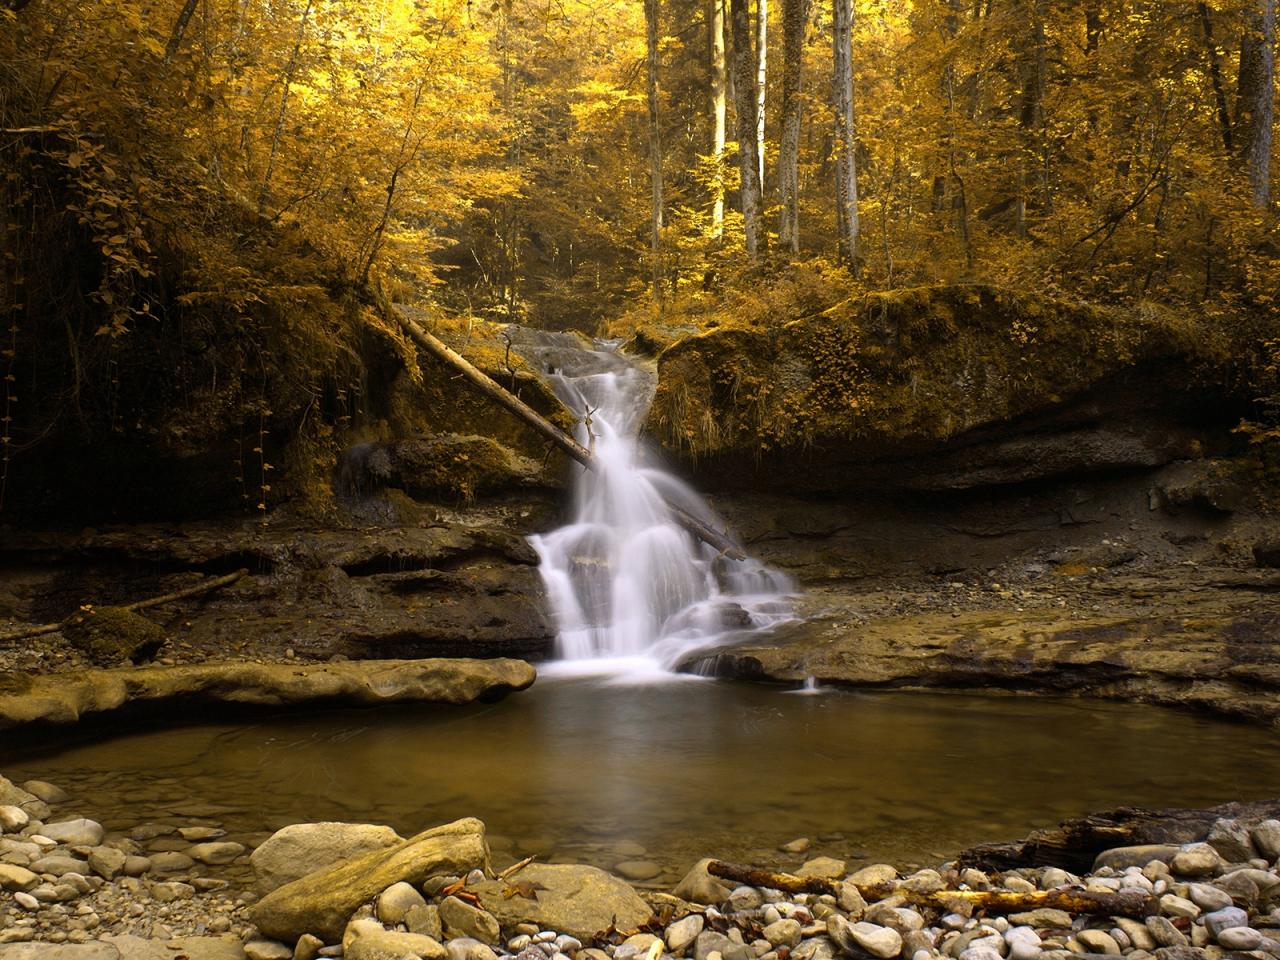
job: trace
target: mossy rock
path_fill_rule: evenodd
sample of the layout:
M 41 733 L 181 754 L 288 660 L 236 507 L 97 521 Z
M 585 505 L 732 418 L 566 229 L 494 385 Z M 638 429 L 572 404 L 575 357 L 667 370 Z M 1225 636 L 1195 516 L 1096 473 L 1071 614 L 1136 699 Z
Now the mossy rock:
M 340 467 L 339 483 L 350 493 L 367 493 L 380 488 L 400 489 L 412 496 L 432 499 L 460 497 L 468 501 L 479 495 L 499 493 L 521 488 L 552 485 L 538 461 L 522 456 L 488 436 L 465 436 L 446 434 L 358 445 L 344 453 Z
M 97 665 L 115 665 L 124 660 L 139 663 L 152 658 L 168 638 L 163 628 L 132 610 L 115 606 L 102 606 L 81 610 L 62 623 L 61 632 L 68 642 Z

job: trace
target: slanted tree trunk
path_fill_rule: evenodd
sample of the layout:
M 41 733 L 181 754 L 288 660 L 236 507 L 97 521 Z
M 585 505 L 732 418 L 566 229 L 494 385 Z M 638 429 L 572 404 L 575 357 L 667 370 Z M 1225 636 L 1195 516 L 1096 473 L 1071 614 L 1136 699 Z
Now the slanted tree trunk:
M 724 216 L 724 187 L 722 167 L 726 136 L 726 92 L 727 76 L 725 54 L 725 0 L 710 0 L 709 21 L 710 27 L 711 75 L 712 109 L 713 125 L 712 154 L 715 164 L 715 178 L 713 182 L 712 227 L 712 237 L 717 240 L 722 237 Z
M 859 233 L 855 123 L 853 96 L 852 30 L 853 14 L 852 0 L 833 0 L 833 72 L 832 103 L 835 119 L 836 179 L 836 197 L 838 258 L 856 270 L 859 253 L 858 247 Z
M 187 28 L 195 10 L 198 0 L 186 0 L 179 14 L 166 45 L 164 61 L 167 64 L 173 59 L 180 47 Z
M 756 28 L 757 60 L 756 83 L 757 109 L 756 134 L 759 180 L 763 194 L 765 179 L 765 115 L 767 87 L 768 0 L 757 0 Z
M 762 216 L 762 201 L 757 144 L 757 101 L 755 93 L 755 60 L 752 44 L 752 27 L 747 0 L 730 0 L 730 15 L 733 47 L 732 66 L 735 98 L 736 130 L 739 148 L 739 164 L 742 180 L 740 193 L 747 255 L 754 260 L 767 250 L 767 239 Z
M 647 73 L 649 160 L 651 183 L 651 247 L 653 296 L 655 304 L 660 304 L 663 296 L 662 232 L 664 215 L 663 176 L 661 143 L 659 121 L 658 54 L 658 0 L 646 0 L 644 5 L 647 31 Z
M 1249 183 L 1252 202 L 1256 208 L 1265 209 L 1270 202 L 1270 168 L 1273 115 L 1276 0 L 1251 0 L 1245 19 L 1239 67 L 1235 125 L 1235 141 L 1238 147 L 1241 168 Z
M 798 169 L 802 114 L 801 94 L 802 90 L 802 65 L 806 24 L 811 0 L 783 0 L 784 61 L 783 65 L 782 114 L 782 129 L 778 160 L 778 180 L 781 203 L 779 242 L 784 251 L 794 254 L 799 254 Z

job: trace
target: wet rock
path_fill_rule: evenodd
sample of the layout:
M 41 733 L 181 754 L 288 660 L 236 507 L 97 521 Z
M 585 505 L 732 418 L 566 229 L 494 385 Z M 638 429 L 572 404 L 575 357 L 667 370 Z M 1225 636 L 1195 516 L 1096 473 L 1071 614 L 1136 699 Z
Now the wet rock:
M 240 843 L 223 841 L 225 842 L 209 842 L 196 844 L 190 847 L 187 852 L 193 859 L 207 865 L 223 865 L 231 863 L 243 854 L 247 848 Z
M 794 854 L 802 854 L 809 850 L 811 846 L 811 840 L 806 837 L 802 837 L 780 845 L 779 850 L 783 852 Z
M 408 661 L 342 662 L 300 664 L 235 661 L 183 666 L 160 666 L 115 670 L 75 671 L 33 678 L 23 694 L 0 692 L 0 730 L 29 722 L 72 723 L 86 715 L 112 712 L 127 704 L 165 705 L 180 710 L 186 705 L 222 699 L 232 703 L 277 706 L 304 704 L 317 701 L 371 704 L 398 702 L 468 703 L 482 696 L 494 697 L 530 686 L 536 675 L 533 666 L 518 660 L 429 659 Z M 0 803 L 15 803 L 33 815 L 37 813 L 25 803 L 9 800 L 0 788 Z M 21 790 L 21 794 L 39 803 L 38 799 Z
M 39 882 L 39 876 L 31 871 L 20 866 L 0 862 L 0 890 L 13 891 L 31 891 Z
M 626 879 L 635 882 L 641 882 L 650 880 L 660 875 L 663 869 L 656 863 L 648 860 L 628 860 L 617 863 L 614 867 L 615 872 Z
M 258 893 L 265 894 L 306 874 L 361 855 L 390 847 L 403 842 L 402 838 L 388 826 L 331 822 L 293 824 L 278 831 L 256 848 L 250 857 Z
M 895 957 L 901 952 L 903 943 L 901 935 L 895 930 L 862 921 L 849 924 L 845 929 L 848 936 L 857 946 L 870 955 L 885 960 Z
M 529 922 L 583 939 L 589 938 L 615 924 L 618 929 L 634 929 L 647 922 L 653 912 L 628 884 L 596 868 L 586 866 L 533 863 L 519 873 L 520 880 L 542 885 L 533 900 L 518 896 L 506 897 L 506 882 L 486 881 L 468 888 L 478 895 L 484 908 L 497 918 L 503 929 L 509 929 L 521 922 Z
M 282 943 L 274 941 L 254 940 L 244 944 L 244 954 L 247 960 L 292 960 L 294 951 Z
M 22 788 L 46 803 L 51 804 L 63 803 L 70 799 L 66 791 L 55 785 L 43 780 L 34 779 L 23 782 Z
M 1205 929 L 1216 939 L 1224 930 L 1235 927 L 1248 926 L 1248 914 L 1242 909 L 1235 907 L 1229 907 L 1203 915 L 1203 922 Z
M 440 902 L 439 915 L 446 937 L 468 937 L 486 943 L 495 943 L 499 941 L 500 931 L 498 920 L 488 911 L 478 908 L 451 895 Z
M 711 858 L 704 858 L 696 863 L 672 891 L 674 896 L 693 903 L 708 905 L 723 903 L 731 893 L 731 888 L 707 872 L 706 867 Z
M 1265 858 L 1272 861 L 1280 859 L 1280 820 L 1269 819 L 1258 824 L 1252 831 L 1251 839 L 1258 852 Z
M 487 866 L 488 855 L 481 822 L 470 818 L 431 829 L 393 846 L 369 852 L 310 873 L 271 892 L 251 909 L 251 919 L 264 934 L 289 943 L 308 931 L 331 941 L 338 939 L 355 909 L 399 881 L 417 885 L 432 876 L 449 873 L 464 874 L 474 868 Z

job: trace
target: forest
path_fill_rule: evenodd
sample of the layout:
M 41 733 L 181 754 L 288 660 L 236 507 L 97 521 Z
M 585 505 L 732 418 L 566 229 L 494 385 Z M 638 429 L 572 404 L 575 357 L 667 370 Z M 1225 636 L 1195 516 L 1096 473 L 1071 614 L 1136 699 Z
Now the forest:
M 1271 192 L 1275 17 L 1271 0 L 1156 2 L 1020 0 L 713 0 L 496 0 L 383 0 L 357 5 L 321 0 L 9 0 L 3 8 L 4 299 L 9 319 L 5 350 L 4 485 L 16 485 L 23 460 L 65 463 L 67 445 L 190 453 L 235 440 L 237 471 L 258 473 L 248 500 L 262 504 L 267 447 L 306 436 L 311 457 L 366 418 L 370 336 L 404 342 L 369 306 L 374 293 L 424 308 L 439 323 L 512 322 L 547 329 L 628 333 L 656 316 L 674 324 L 785 322 L 861 296 L 937 284 L 972 283 L 1171 318 L 1234 398 L 1244 428 L 1262 451 L 1276 441 L 1278 248 Z M 1082 329 L 1079 336 L 1106 339 L 1115 331 Z

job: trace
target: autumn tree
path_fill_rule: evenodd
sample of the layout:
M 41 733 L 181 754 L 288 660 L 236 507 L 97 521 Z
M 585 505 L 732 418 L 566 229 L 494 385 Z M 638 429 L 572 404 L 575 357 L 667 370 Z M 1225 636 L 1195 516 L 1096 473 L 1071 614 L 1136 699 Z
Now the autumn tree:
M 1245 17 L 1240 55 L 1235 123 L 1242 167 L 1248 183 L 1253 203 L 1257 208 L 1266 209 L 1270 201 L 1271 154 L 1275 89 L 1275 52 L 1276 0 L 1250 0 Z

